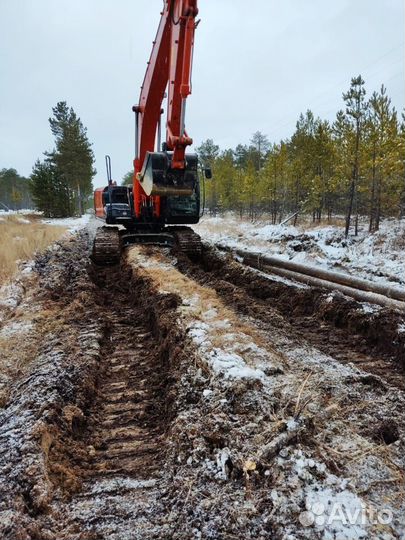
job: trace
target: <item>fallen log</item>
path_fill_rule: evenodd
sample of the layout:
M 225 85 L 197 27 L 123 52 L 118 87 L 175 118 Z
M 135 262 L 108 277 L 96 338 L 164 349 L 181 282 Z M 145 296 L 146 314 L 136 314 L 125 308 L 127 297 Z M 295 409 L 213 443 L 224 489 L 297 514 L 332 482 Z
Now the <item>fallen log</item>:
M 299 214 L 299 211 L 297 211 L 295 212 L 280 223 L 280 225 L 283 225 Z
M 261 266 L 266 265 L 273 267 L 281 268 L 301 274 L 309 275 L 313 277 L 365 291 L 369 291 L 374 293 L 405 302 L 405 288 L 401 288 L 373 282 L 353 276 L 295 262 L 277 257 L 264 255 L 259 253 L 236 249 L 234 252 L 245 260 L 249 264 L 255 265 L 259 270 Z M 224 246 L 218 245 L 219 249 L 224 249 Z
M 405 314 L 405 301 L 390 297 L 381 292 L 375 291 L 386 291 L 392 293 L 400 293 L 398 296 L 405 298 L 405 294 L 400 289 L 396 289 L 377 284 L 358 278 L 300 264 L 274 257 L 268 257 L 259 253 L 253 253 L 248 251 L 237 249 L 230 250 L 227 246 L 217 244 L 218 248 L 226 251 L 230 251 L 242 258 L 244 264 L 262 271 L 312 286 L 340 292 L 345 295 L 360 301 L 381 306 L 390 308 Z M 343 276 L 343 281 L 353 285 L 345 285 L 334 280 L 336 276 L 340 277 Z M 355 285 L 360 283 L 363 287 L 367 284 L 368 290 L 362 289 Z M 306 272 L 301 272 L 296 269 L 305 268 Z M 329 279 L 320 276 L 328 275 Z M 275 265 L 269 263 L 275 261 Z M 295 268 L 296 270 L 291 270 L 288 268 Z M 312 275 L 307 274 L 310 270 Z
M 329 290 L 338 291 L 345 295 L 353 298 L 359 301 L 380 305 L 381 306 L 390 308 L 405 314 L 405 302 L 393 299 L 377 293 L 357 289 L 322 279 L 280 268 L 263 265 L 259 269 L 267 273 L 272 273 L 285 278 L 294 280 L 315 287 L 324 288 Z M 254 265 L 249 263 L 249 267 Z

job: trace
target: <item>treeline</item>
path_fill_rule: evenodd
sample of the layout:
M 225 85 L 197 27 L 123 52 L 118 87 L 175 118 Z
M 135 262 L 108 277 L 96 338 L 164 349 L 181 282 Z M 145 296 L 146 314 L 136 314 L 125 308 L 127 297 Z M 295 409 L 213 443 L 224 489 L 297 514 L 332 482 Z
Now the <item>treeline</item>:
M 96 172 L 94 168 L 94 155 L 87 135 L 87 131 L 73 109 L 68 107 L 65 101 L 59 103 L 52 109 L 53 117 L 49 118 L 50 127 L 55 139 L 55 147 L 52 152 L 44 152 L 45 160 L 35 162 L 30 181 L 30 188 L 35 205 L 40 210 L 48 217 L 64 217 L 82 214 L 87 207 L 89 198 L 93 192 L 92 179 Z
M 29 186 L 29 179 L 19 175 L 15 169 L 11 168 L 8 169 L 4 168 L 0 170 L 0 210 L 18 210 L 28 208 L 33 208 L 33 203 Z
M 272 223 L 278 223 L 290 215 L 301 213 L 312 215 L 314 220 L 320 221 L 324 217 L 330 219 L 336 214 L 345 215 L 346 235 L 352 225 L 356 235 L 359 216 L 367 216 L 370 231 L 378 230 L 382 216 L 405 216 L 405 117 L 399 118 L 384 87 L 367 99 L 364 80 L 360 76 L 352 79 L 349 91 L 343 94 L 344 108 L 337 113 L 336 119 L 333 123 L 317 118 L 309 111 L 299 117 L 295 131 L 290 138 L 276 143 L 270 143 L 266 135 L 256 131 L 248 145 L 239 144 L 235 149 L 222 150 L 211 140 L 205 141 L 197 150 L 202 161 L 213 168 L 214 178 L 206 183 L 206 203 L 211 213 L 233 210 L 254 219 L 265 213 L 270 215 Z

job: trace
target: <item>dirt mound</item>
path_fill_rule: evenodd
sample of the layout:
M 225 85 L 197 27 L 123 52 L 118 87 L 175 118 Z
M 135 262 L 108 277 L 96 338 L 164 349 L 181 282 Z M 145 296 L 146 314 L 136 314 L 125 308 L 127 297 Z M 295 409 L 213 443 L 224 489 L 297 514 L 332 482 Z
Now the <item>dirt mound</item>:
M 199 264 L 194 265 L 184 258 L 179 258 L 179 268 L 203 283 L 212 287 L 228 302 L 243 314 L 258 318 L 264 322 L 271 320 L 272 325 L 282 327 L 301 338 L 305 336 L 308 341 L 326 353 L 331 351 L 344 362 L 353 362 L 389 380 L 391 384 L 404 388 L 403 370 L 405 366 L 405 333 L 399 330 L 405 323 L 405 318 L 396 312 L 385 308 L 365 309 L 361 304 L 338 293 L 327 293 L 322 289 L 292 286 L 266 276 L 245 267 L 211 247 L 206 246 Z

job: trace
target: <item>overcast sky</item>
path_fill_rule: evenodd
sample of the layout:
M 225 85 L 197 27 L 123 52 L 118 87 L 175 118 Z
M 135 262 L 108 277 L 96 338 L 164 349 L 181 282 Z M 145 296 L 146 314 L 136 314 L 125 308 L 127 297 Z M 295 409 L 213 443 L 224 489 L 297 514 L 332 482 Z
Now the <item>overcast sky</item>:
M 351 77 L 362 73 L 369 94 L 384 82 L 395 106 L 400 110 L 405 107 L 404 38 L 404 0 L 242 0 L 199 0 L 201 24 L 197 27 L 193 73 L 193 93 L 188 102 L 186 127 L 197 145 L 209 137 L 223 148 L 249 142 L 252 132 L 259 130 L 268 135 L 272 142 L 292 135 L 298 115 L 309 108 L 317 115 L 332 120 L 342 104 L 341 95 L 348 88 Z M 36 159 L 54 146 L 48 122 L 52 106 L 65 99 L 82 119 L 95 152 L 97 173 L 93 184 L 100 186 L 105 184 L 104 154 L 109 153 L 112 159 L 113 177 L 119 180 L 133 166 L 133 114 L 130 107 L 138 101 L 140 87 L 160 17 L 163 0 L 0 0 L 0 167 L 15 167 L 20 174 L 28 176 Z

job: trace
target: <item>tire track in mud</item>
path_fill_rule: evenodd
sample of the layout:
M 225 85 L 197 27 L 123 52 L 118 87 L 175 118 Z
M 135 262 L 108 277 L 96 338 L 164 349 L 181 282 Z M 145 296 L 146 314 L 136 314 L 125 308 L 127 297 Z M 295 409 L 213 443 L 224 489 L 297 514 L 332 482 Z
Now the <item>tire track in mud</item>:
M 290 340 L 300 343 L 305 341 L 343 364 L 351 363 L 363 371 L 377 376 L 390 385 L 405 390 L 404 368 L 405 334 L 401 337 L 398 333 L 398 327 L 404 319 L 401 315 L 388 309 L 381 309 L 378 315 L 362 312 L 360 303 L 341 296 L 335 297 L 330 301 L 323 290 L 311 288 L 297 288 L 263 276 L 245 267 L 228 257 L 218 253 L 213 248 L 205 247 L 202 256 L 195 265 L 179 253 L 178 260 L 178 269 L 200 283 L 216 290 L 223 300 L 240 314 L 256 319 L 259 327 L 268 332 L 278 329 Z

